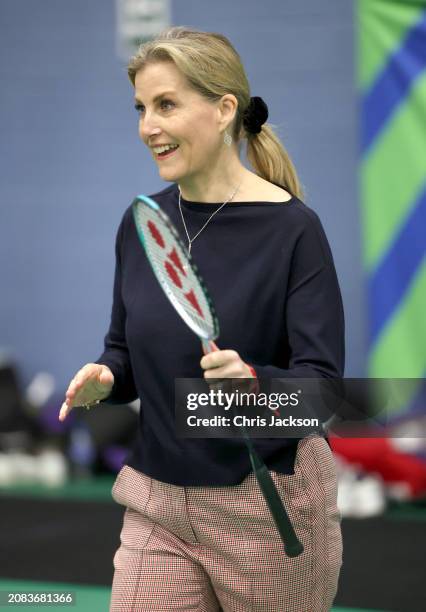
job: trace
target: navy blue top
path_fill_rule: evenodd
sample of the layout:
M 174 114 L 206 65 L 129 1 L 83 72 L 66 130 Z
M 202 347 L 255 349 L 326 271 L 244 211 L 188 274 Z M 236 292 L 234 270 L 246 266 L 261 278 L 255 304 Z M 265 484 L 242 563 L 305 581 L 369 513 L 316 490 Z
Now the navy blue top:
M 341 296 L 331 253 L 324 231 L 316 213 L 295 197 L 287 202 L 240 202 L 227 204 L 210 222 L 193 244 L 192 255 L 213 301 L 220 325 L 219 348 L 236 350 L 243 360 L 254 367 L 259 378 L 309 377 L 341 377 L 344 369 L 344 320 Z M 107 365 L 114 374 L 115 381 L 109 401 L 116 403 L 129 402 L 139 397 L 141 401 L 138 438 L 125 463 L 158 480 L 182 486 L 222 486 L 239 484 L 252 469 L 244 441 L 237 439 L 182 439 L 175 435 L 174 378 L 202 378 L 203 371 L 199 364 L 202 354 L 200 341 L 177 314 L 158 284 L 138 238 L 130 206 L 125 212 L 117 233 L 116 246 L 116 265 L 111 322 L 105 341 L 105 350 L 97 362 Z M 269 468 L 282 473 L 293 474 L 297 439 L 256 439 L 255 446 Z M 183 212 L 190 236 L 194 236 L 221 203 L 209 204 L 182 200 Z M 178 207 L 178 187 L 174 184 L 152 197 L 169 216 L 186 245 L 187 241 Z

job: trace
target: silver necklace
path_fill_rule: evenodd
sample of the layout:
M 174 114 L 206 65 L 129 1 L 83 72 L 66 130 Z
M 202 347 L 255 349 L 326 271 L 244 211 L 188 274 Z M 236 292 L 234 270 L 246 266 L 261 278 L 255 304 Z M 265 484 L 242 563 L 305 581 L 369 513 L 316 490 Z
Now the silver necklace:
M 191 253 L 191 248 L 194 241 L 201 233 L 209 223 L 214 216 L 228 203 L 233 199 L 238 190 L 241 185 L 241 182 L 234 190 L 229 198 L 215 210 L 198 232 L 194 235 L 192 239 L 190 238 L 185 220 L 183 214 L 181 203 L 181 192 L 179 186 L 179 198 L 178 203 L 181 216 L 184 228 L 187 236 L 188 242 L 188 248 L 189 256 Z M 202 204 L 199 205 L 202 206 Z

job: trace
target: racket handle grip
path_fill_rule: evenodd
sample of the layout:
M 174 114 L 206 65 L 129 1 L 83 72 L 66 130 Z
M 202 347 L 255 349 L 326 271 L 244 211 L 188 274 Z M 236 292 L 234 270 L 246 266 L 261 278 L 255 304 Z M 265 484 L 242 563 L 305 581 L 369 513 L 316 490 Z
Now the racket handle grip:
M 284 506 L 273 482 L 267 467 L 264 464 L 260 467 L 256 465 L 255 474 L 264 497 L 271 513 L 284 545 L 285 552 L 288 557 L 295 557 L 300 555 L 304 549 L 303 545 L 299 540 L 295 532 Z

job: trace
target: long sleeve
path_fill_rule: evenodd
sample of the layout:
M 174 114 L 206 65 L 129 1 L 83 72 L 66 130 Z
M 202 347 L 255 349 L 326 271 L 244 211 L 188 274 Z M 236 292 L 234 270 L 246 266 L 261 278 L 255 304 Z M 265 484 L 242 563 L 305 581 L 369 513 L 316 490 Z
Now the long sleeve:
M 130 358 L 129 351 L 126 340 L 125 330 L 126 324 L 126 310 L 122 295 L 122 266 L 121 249 L 123 242 L 123 235 L 124 219 L 117 232 L 115 251 L 116 257 L 116 261 L 111 318 L 109 330 L 104 340 L 104 351 L 96 363 L 108 366 L 114 375 L 114 384 L 111 395 L 105 400 L 110 403 L 126 403 L 135 400 L 138 396 L 136 391 Z
M 289 273 L 285 311 L 285 324 L 290 352 L 288 368 L 278 367 L 268 364 L 252 364 L 259 378 L 281 378 L 342 377 L 344 369 L 344 316 L 341 295 L 330 247 L 319 219 L 311 209 L 306 208 L 304 213 L 306 217 L 303 228 L 298 237 L 293 251 Z

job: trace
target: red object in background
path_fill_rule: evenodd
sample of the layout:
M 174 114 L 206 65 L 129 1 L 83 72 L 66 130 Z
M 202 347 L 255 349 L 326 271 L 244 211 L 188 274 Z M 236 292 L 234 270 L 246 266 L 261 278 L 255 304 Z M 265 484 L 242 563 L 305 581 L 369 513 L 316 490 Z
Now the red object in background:
M 329 435 L 329 441 L 333 451 L 347 462 L 362 467 L 366 472 L 379 474 L 385 483 L 390 484 L 403 483 L 408 485 L 413 498 L 426 497 L 426 462 L 412 455 L 398 451 L 392 444 L 391 440 L 384 438 L 339 438 Z

